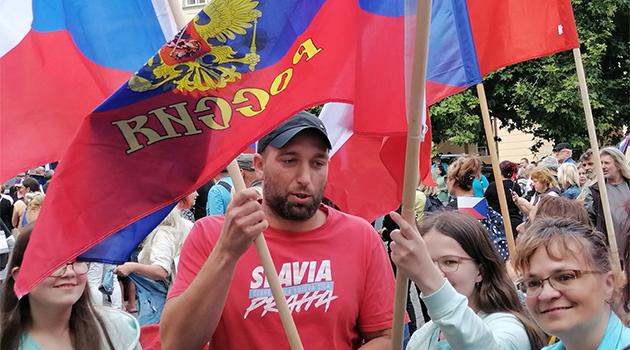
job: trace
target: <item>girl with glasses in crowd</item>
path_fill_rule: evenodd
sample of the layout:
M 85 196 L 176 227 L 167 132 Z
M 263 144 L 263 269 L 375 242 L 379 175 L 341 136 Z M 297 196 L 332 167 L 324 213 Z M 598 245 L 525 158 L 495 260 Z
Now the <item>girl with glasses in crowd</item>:
M 92 306 L 86 286 L 86 275 L 89 263 L 76 261 L 66 264 L 47 277 L 31 290 L 29 294 L 18 300 L 13 290 L 15 281 L 20 272 L 20 268 L 33 226 L 29 224 L 23 229 L 16 242 L 9 265 L 9 274 L 2 289 L 0 316 L 0 348 L 4 350 L 72 349 L 140 349 L 139 341 L 140 329 L 137 321 L 130 315 L 121 311 L 109 308 L 96 309 Z
M 514 258 L 514 265 L 523 280 L 518 284 L 525 295 L 525 300 L 530 313 L 542 329 L 561 341 L 544 349 L 552 350 L 594 349 L 603 350 L 622 349 L 630 344 L 630 329 L 626 328 L 612 310 L 621 279 L 613 273 L 605 237 L 599 231 L 570 219 L 544 218 L 533 223 L 519 241 Z
M 396 213 L 390 214 L 401 229 L 392 232 L 392 260 L 420 289 L 422 298 L 432 319 L 412 335 L 407 347 L 410 350 L 421 350 L 444 349 L 527 350 L 540 349 L 544 343 L 544 336 L 529 318 L 520 302 L 514 285 L 508 277 L 504 263 L 491 242 L 485 229 L 477 220 L 468 214 L 456 211 L 445 211 L 428 216 L 420 228 L 408 224 Z

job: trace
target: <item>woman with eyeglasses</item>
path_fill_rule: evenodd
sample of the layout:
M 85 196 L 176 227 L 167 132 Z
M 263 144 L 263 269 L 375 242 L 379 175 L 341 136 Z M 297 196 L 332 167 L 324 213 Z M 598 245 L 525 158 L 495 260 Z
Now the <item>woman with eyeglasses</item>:
M 76 261 L 64 265 L 43 280 L 31 290 L 29 294 L 18 300 L 13 290 L 15 280 L 20 272 L 20 268 L 33 226 L 29 224 L 23 229 L 16 242 L 9 265 L 9 273 L 3 287 L 0 308 L 0 348 L 4 350 L 77 349 L 140 349 L 139 341 L 140 329 L 138 323 L 131 315 L 112 308 L 93 308 L 86 285 L 86 275 L 89 263 Z
M 519 287 L 526 296 L 525 301 L 530 312 L 538 324 L 544 331 L 557 337 L 561 341 L 544 349 L 552 350 L 596 349 L 601 350 L 622 349 L 630 344 L 630 329 L 626 328 L 612 310 L 617 291 L 622 279 L 613 273 L 607 245 L 604 235 L 590 227 L 570 219 L 544 218 L 533 223 L 519 241 L 514 258 L 515 269 L 522 277 Z
M 445 211 L 428 216 L 420 228 L 408 224 L 397 213 L 389 213 L 401 229 L 392 233 L 392 260 L 420 289 L 422 298 L 432 319 L 413 334 L 407 346 L 408 350 L 424 350 L 443 349 L 526 350 L 541 349 L 544 336 L 530 319 L 519 301 L 515 287 L 508 277 L 504 263 L 489 238 L 483 225 L 467 213 L 455 211 Z

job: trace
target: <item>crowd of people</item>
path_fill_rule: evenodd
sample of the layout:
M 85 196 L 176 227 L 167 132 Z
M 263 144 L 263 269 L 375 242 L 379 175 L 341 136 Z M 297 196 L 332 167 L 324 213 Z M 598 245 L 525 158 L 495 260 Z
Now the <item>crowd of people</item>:
M 630 163 L 614 146 L 601 149 L 600 156 L 620 259 L 619 263 L 611 258 L 601 194 L 594 173 L 594 156 L 589 150 L 574 162 L 571 144 L 559 143 L 552 154 L 536 163 L 526 160 L 500 162 L 501 178 L 482 175 L 482 164 L 478 157 L 462 156 L 447 164 L 436 157 L 431 171 L 432 181 L 421 183 L 416 192 L 416 224 L 407 223 L 396 211 L 388 214 L 380 230 L 364 220 L 345 213 L 324 197 L 331 144 L 322 121 L 308 112 L 300 112 L 259 140 L 256 154 L 243 154 L 236 159 L 248 189 L 237 193 L 227 171 L 220 172 L 213 180 L 179 201 L 165 219 L 147 236 L 127 262 L 117 265 L 71 260 L 43 280 L 26 296 L 19 300 L 12 289 L 50 180 L 40 168 L 1 192 L 0 209 L 2 229 L 11 243 L 12 256 L 6 267 L 0 302 L 0 348 L 5 349 L 140 349 L 142 329 L 158 323 L 161 346 L 165 349 L 268 349 L 289 348 L 268 281 L 252 243 L 262 231 L 277 267 L 280 282 L 303 344 L 308 349 L 389 349 L 392 330 L 395 272 L 408 275 L 422 302 L 421 309 L 408 305 L 406 349 L 624 349 L 630 347 L 630 290 L 626 276 L 630 262 Z M 516 250 L 509 250 L 497 189 L 500 182 L 505 190 L 509 218 L 516 240 Z M 483 217 L 475 217 L 460 209 L 465 197 L 487 198 Z

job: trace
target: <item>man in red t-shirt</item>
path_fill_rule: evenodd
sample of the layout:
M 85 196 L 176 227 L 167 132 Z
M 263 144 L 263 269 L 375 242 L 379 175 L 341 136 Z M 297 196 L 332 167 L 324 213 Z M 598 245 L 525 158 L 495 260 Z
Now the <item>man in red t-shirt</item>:
M 290 309 L 305 349 L 389 349 L 394 291 L 394 279 L 385 250 L 378 235 L 369 223 L 321 204 L 327 177 L 330 142 L 322 122 L 311 113 L 301 112 L 279 126 L 259 141 L 254 163 L 256 171 L 263 180 L 263 200 L 259 202 L 254 188 L 235 194 L 225 216 L 210 216 L 197 221 L 183 246 L 177 276 L 168 297 L 160 327 L 162 346 L 166 349 L 197 349 L 209 342 L 211 349 L 284 349 L 289 348 L 271 292 L 252 241 L 263 231 Z

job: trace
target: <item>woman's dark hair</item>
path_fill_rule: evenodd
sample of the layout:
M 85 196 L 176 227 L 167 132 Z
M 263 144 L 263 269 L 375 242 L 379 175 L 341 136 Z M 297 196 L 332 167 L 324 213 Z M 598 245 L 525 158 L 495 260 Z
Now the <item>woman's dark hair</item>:
M 465 191 L 468 191 L 472 189 L 473 180 L 477 177 L 479 177 L 481 172 L 481 161 L 476 157 L 460 157 L 448 167 L 448 171 L 447 180 L 454 180 L 454 185 Z
M 502 176 L 506 178 L 511 179 L 513 180 L 518 171 L 518 168 L 517 164 L 507 160 L 503 161 L 499 164 L 499 165 Z
M 14 290 L 13 268 L 21 266 L 27 245 L 34 226 L 34 222 L 23 227 L 17 237 L 7 270 L 7 276 L 2 289 L 0 304 L 0 349 L 15 350 L 19 349 L 22 336 L 32 324 L 32 320 L 30 311 L 29 296 L 27 295 L 18 300 Z M 110 349 L 115 349 L 104 323 L 100 316 L 96 313 L 89 298 L 89 293 L 87 286 L 82 295 L 72 307 L 69 323 L 70 338 L 74 349 L 94 349 L 96 344 L 102 344 L 103 335 Z
M 22 186 L 29 188 L 29 189 L 31 192 L 35 192 L 40 190 L 39 183 L 33 178 L 28 176 L 23 179 Z
M 530 317 L 527 311 L 520 302 L 516 289 L 509 277 L 504 263 L 490 239 L 484 226 L 476 219 L 469 214 L 457 211 L 447 211 L 436 213 L 428 216 L 419 228 L 420 234 L 424 235 L 430 231 L 434 230 L 455 240 L 473 260 L 478 265 L 482 280 L 476 284 L 471 298 L 480 310 L 486 313 L 507 312 L 516 316 L 522 323 L 528 335 L 532 350 L 539 349 L 544 346 L 545 336 Z

